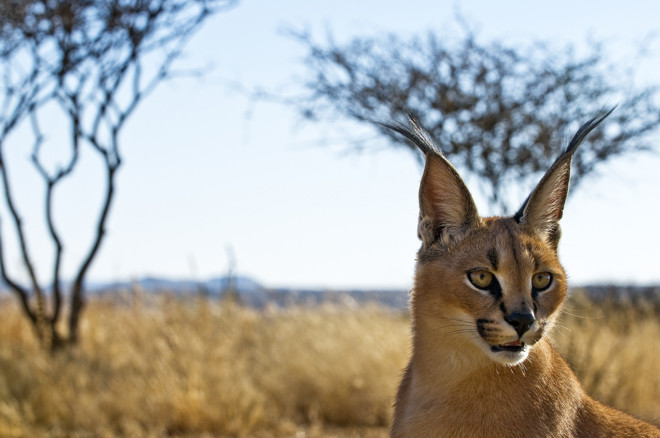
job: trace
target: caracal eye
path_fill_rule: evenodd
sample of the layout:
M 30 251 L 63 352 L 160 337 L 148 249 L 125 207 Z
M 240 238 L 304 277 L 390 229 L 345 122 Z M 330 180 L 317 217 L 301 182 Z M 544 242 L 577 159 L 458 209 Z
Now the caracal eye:
M 552 274 L 545 272 L 540 272 L 542 273 L 537 273 L 532 276 L 532 287 L 537 291 L 542 291 L 548 288 L 552 281 Z
M 486 270 L 479 269 L 481 270 L 475 270 L 468 273 L 468 277 L 471 283 L 476 287 L 480 289 L 485 289 L 489 287 L 493 282 L 494 277 L 492 273 Z

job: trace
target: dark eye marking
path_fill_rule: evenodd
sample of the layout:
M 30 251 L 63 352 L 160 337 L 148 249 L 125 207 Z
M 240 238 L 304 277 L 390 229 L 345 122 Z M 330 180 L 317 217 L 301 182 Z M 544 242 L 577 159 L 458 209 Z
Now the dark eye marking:
M 488 291 L 494 298 L 498 300 L 502 298 L 502 290 L 500 285 L 496 278 L 495 280 L 491 286 L 488 290 Z
M 521 251 L 519 240 L 519 232 L 514 222 L 508 221 L 504 221 L 505 229 L 509 235 L 512 253 L 514 259 L 514 263 L 516 266 L 520 264 L 520 256 L 519 252 Z
M 490 248 L 487 253 L 487 257 L 492 266 L 494 270 L 498 270 L 498 259 L 497 252 L 494 248 Z

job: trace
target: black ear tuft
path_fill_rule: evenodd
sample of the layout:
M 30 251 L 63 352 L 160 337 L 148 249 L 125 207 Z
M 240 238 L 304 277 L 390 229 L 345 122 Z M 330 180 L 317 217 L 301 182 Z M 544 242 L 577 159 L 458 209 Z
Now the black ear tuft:
M 616 109 L 616 105 L 606 112 L 607 113 L 597 115 L 587 122 L 582 125 L 578 130 L 569 143 L 563 154 L 556 160 L 559 161 L 563 155 L 572 155 L 587 135 L 594 129 Z
M 431 153 L 442 154 L 436 147 L 426 131 L 416 119 L 412 115 L 408 115 L 410 127 L 404 125 L 399 123 L 374 122 L 374 123 L 386 128 L 390 129 L 402 135 L 415 146 L 421 150 L 425 155 Z

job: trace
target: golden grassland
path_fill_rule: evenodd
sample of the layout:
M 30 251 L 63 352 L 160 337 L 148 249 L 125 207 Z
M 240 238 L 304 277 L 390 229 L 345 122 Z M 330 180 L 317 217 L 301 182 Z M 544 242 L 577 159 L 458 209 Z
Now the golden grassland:
M 0 301 L 0 437 L 231 437 L 386 437 L 396 385 L 409 354 L 409 321 L 407 315 L 374 305 L 357 308 L 332 304 L 311 308 L 300 307 L 258 310 L 202 299 L 140 298 L 131 295 L 122 300 L 92 299 L 85 313 L 81 344 L 74 349 L 51 355 L 41 350 L 12 300 Z M 656 302 L 625 303 L 610 301 L 593 303 L 579 293 L 568 304 L 553 341 L 572 364 L 588 392 L 600 400 L 657 423 L 660 418 L 660 305 Z

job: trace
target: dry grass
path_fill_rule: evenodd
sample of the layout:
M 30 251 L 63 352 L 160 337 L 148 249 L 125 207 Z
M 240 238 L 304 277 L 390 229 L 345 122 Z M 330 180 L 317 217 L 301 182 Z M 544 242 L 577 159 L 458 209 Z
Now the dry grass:
M 193 437 L 231 436 L 278 437 L 386 437 L 391 405 L 400 372 L 408 357 L 409 330 L 407 317 L 374 306 L 357 309 L 331 305 L 311 309 L 299 308 L 260 311 L 200 300 L 152 299 L 148 302 L 130 299 L 120 302 L 92 301 L 86 311 L 82 343 L 77 349 L 52 357 L 40 351 L 13 302 L 0 302 L 0 437 L 155 437 L 170 436 Z M 571 304 L 567 314 L 555 342 L 568 356 L 589 391 L 599 399 L 649 419 L 660 418 L 660 323 L 655 310 L 649 315 L 630 306 L 596 306 L 581 299 Z
M 588 393 L 599 401 L 660 425 L 660 298 L 631 300 L 619 298 L 613 295 L 597 301 L 589 300 L 583 292 L 576 290 L 565 308 L 559 327 L 555 330 L 554 344 L 569 362 Z
M 14 306 L 6 303 L 0 307 L 0 436 L 191 436 L 318 436 L 325 424 L 356 427 L 381 427 L 387 425 L 391 412 L 391 400 L 399 373 L 407 357 L 407 322 L 404 317 L 375 307 L 355 310 L 330 305 L 312 310 L 300 308 L 259 311 L 205 301 L 167 299 L 125 306 L 94 300 L 86 311 L 82 345 L 73 351 L 53 357 L 42 354 Z

